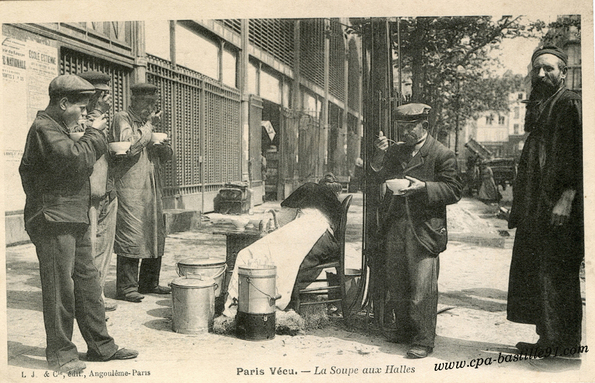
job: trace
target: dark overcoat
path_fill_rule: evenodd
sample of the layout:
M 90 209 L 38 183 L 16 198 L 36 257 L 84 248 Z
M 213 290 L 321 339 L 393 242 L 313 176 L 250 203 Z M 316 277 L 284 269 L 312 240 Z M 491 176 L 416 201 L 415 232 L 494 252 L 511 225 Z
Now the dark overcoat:
M 582 308 L 578 275 L 580 264 L 584 254 L 582 134 L 581 100 L 579 95 L 562 87 L 549 101 L 540 105 L 528 105 L 525 129 L 530 131 L 525 143 L 519 164 L 518 175 L 513 186 L 513 201 L 509 221 L 509 228 L 517 228 L 509 278 L 507 314 L 509 320 L 521 323 L 536 324 L 539 328 L 548 329 L 548 334 L 539 334 L 557 341 L 574 344 L 580 341 L 580 328 Z M 567 188 L 576 191 L 568 223 L 560 227 L 550 225 L 553 208 Z
M 386 230 L 394 219 L 406 217 L 413 229 L 417 239 L 427 250 L 436 255 L 445 250 L 448 238 L 446 216 L 446 206 L 458 202 L 462 194 L 462 184 L 458 174 L 456 158 L 453 152 L 429 135 L 423 145 L 414 157 L 410 158 L 410 149 L 403 145 L 396 145 L 389 147 L 384 159 L 383 168 L 377 173 L 382 181 L 394 178 L 412 177 L 426 182 L 426 192 L 417 194 L 407 197 L 392 195 L 391 191 L 387 190 L 380 209 L 381 215 L 381 232 Z

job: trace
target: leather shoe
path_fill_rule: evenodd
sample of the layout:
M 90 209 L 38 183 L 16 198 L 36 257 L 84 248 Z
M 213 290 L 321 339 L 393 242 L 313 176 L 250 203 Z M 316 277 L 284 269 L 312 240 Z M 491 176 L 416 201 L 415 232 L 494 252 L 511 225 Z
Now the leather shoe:
M 411 359 L 419 359 L 427 357 L 431 352 L 432 354 L 433 349 L 432 347 L 417 345 L 413 345 L 407 352 L 407 357 Z
M 171 292 L 171 288 L 164 286 L 157 286 L 152 289 L 147 289 L 149 290 L 143 289 L 139 289 L 139 292 L 145 294 L 158 294 L 163 295 L 172 293 Z
M 104 307 L 106 312 L 109 311 L 115 311 L 117 307 L 117 303 L 113 302 L 111 302 L 104 300 Z
M 133 292 L 126 294 L 117 296 L 116 299 L 132 302 L 139 303 L 143 298 L 144 300 L 144 296 L 137 292 Z
M 113 355 L 106 359 L 104 359 L 98 356 L 87 353 L 87 361 L 93 361 L 104 362 L 114 360 L 123 360 L 136 358 L 139 354 L 138 351 L 124 348 L 119 348 Z
M 61 373 L 67 373 L 65 374 L 72 373 L 77 373 L 81 372 L 86 368 L 86 364 L 78 359 L 74 359 L 60 366 L 55 365 L 50 367 L 54 370 Z

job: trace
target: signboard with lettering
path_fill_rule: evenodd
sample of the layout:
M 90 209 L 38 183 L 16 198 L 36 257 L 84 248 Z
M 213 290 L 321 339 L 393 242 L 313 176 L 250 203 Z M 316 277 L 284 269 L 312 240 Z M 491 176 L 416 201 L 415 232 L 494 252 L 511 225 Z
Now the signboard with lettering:
M 2 138 L 4 155 L 5 183 L 5 211 L 23 210 L 25 198 L 24 192 L 17 186 L 21 184 L 18 168 L 22 155 L 28 130 L 35 118 L 37 111 L 45 109 L 49 101 L 48 86 L 51 80 L 59 74 L 58 47 L 44 44 L 37 41 L 7 36 L 3 33 L 2 42 L 3 131 Z

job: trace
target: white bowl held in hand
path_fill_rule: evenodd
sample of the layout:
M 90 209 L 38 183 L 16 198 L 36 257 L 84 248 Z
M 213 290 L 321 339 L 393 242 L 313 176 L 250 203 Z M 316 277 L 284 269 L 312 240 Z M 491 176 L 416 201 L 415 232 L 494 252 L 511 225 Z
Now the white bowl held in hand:
M 115 142 L 109 143 L 109 148 L 110 146 L 111 151 L 118 155 L 126 154 L 131 145 L 131 143 L 127 141 L 123 141 L 125 142 Z
M 84 132 L 73 132 L 69 133 L 69 135 L 72 140 L 76 142 L 77 141 L 84 135 Z
M 392 192 L 393 190 L 393 195 L 400 195 L 404 194 L 400 191 L 406 188 L 410 185 L 410 181 L 406 179 L 394 178 L 396 179 L 391 179 L 386 181 L 386 183 L 388 187 Z
M 152 133 L 151 142 L 154 144 L 158 144 L 162 142 L 167 139 L 167 135 L 166 133 L 154 132 Z

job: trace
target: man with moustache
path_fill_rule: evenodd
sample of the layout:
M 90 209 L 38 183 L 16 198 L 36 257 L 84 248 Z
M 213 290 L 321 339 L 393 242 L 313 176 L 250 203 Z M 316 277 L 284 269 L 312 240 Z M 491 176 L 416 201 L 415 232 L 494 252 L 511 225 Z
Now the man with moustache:
M 93 262 L 88 214 L 90 205 L 90 183 L 89 178 L 96 160 L 107 152 L 107 142 L 102 132 L 106 126 L 105 118 L 97 118 L 87 126 L 83 136 L 77 141 L 70 138 L 69 132 L 80 125 L 85 125 L 86 109 L 90 96 L 96 91 L 92 84 L 75 75 L 61 75 L 52 80 L 49 86 L 50 101 L 46 109 L 39 112 L 28 133 L 24 151 L 19 169 L 26 198 L 24 213 L 25 228 L 35 246 L 39 264 L 42 294 L 44 323 L 46 334 L 46 357 L 49 367 L 59 372 L 74 373 L 82 371 L 86 366 L 79 358 L 77 347 L 72 341 L 74 318 L 87 345 L 87 361 L 102 361 L 135 358 L 139 353 L 133 350 L 119 349 L 107 331 L 98 271 Z
M 509 221 L 509 228 L 517 227 L 510 271 L 507 313 L 508 320 L 519 323 L 535 324 L 539 340 L 535 343 L 518 342 L 516 346 L 522 353 L 549 347 L 570 348 L 580 346 L 581 336 L 582 304 L 580 290 L 579 271 L 584 255 L 582 134 L 582 110 L 580 95 L 567 89 L 564 82 L 567 71 L 567 55 L 557 47 L 546 46 L 535 51 L 532 56 L 532 88 L 527 107 L 525 130 L 529 133 L 523 149 L 513 190 L 513 201 Z
M 398 191 L 387 190 L 381 208 L 380 236 L 385 241 L 385 265 L 390 309 L 394 311 L 397 329 L 394 342 L 410 344 L 407 358 L 424 358 L 433 351 L 437 318 L 439 254 L 447 248 L 446 205 L 458 202 L 462 193 L 462 184 L 458 175 L 456 158 L 453 152 L 434 139 L 428 132 L 429 125 L 428 118 L 431 107 L 424 104 L 413 103 L 400 106 L 395 110 L 401 143 L 389 147 L 388 139 L 380 132 L 380 136 L 375 142 L 375 153 L 370 165 L 381 181 L 396 178 L 404 178 L 410 181 L 410 186 Z

